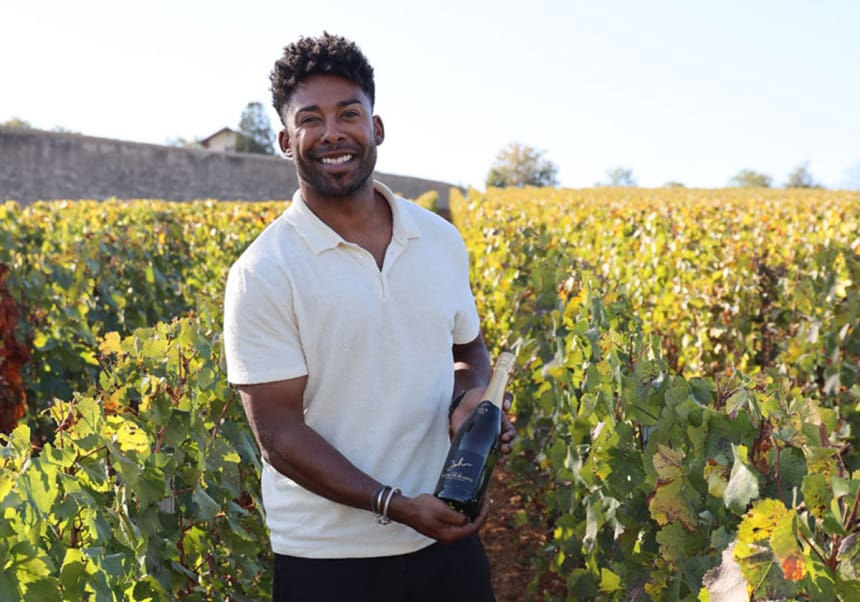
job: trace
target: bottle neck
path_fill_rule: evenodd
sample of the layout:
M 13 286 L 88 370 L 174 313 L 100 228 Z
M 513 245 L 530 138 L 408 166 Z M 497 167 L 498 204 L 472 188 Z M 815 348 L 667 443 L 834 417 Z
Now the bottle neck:
M 515 358 L 513 354 L 509 352 L 502 352 L 499 356 L 493 369 L 491 377 L 484 396 L 484 400 L 489 401 L 501 409 L 507 384 L 511 370 L 512 370 Z

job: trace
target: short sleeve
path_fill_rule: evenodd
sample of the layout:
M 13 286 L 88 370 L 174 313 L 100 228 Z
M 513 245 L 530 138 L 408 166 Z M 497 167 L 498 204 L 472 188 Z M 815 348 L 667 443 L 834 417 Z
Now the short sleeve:
M 458 255 L 454 264 L 458 267 L 456 275 L 457 306 L 454 324 L 453 339 L 454 344 L 465 344 L 474 340 L 480 334 L 480 320 L 475 301 L 471 288 L 469 276 L 469 261 L 468 252 L 462 239 L 457 232 L 457 245 Z
M 230 270 L 225 290 L 224 313 L 224 345 L 228 381 L 234 384 L 256 384 L 296 378 L 307 374 L 306 363 L 293 307 L 293 298 L 289 280 L 275 270 L 261 266 L 249 266 L 236 263 Z

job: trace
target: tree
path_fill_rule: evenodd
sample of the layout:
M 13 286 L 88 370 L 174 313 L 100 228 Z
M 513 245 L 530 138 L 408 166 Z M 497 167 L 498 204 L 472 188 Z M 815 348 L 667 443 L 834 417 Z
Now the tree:
M 28 128 L 32 128 L 32 126 L 29 122 L 18 117 L 12 117 L 0 125 L 14 127 Z
M 271 155 L 275 154 L 274 148 L 275 134 L 262 104 L 258 102 L 250 102 L 243 111 L 239 123 L 235 151 L 239 153 L 250 153 Z
M 637 184 L 634 177 L 632 168 L 628 168 L 621 166 L 617 166 L 606 171 L 607 183 L 604 185 L 616 187 L 635 187 Z
M 546 158 L 543 151 L 539 151 L 530 146 L 515 142 L 511 142 L 498 153 L 486 179 L 486 187 L 557 186 L 556 176 L 558 169 L 556 165 Z
M 821 186 L 817 184 L 808 168 L 809 162 L 807 161 L 798 166 L 791 172 L 785 185 L 786 188 L 820 188 Z
M 686 186 L 682 182 L 673 180 L 671 180 L 664 183 L 662 187 L 671 188 L 685 188 Z
M 165 140 L 165 145 L 173 147 L 186 148 L 201 148 L 200 144 L 197 140 L 187 139 L 181 136 L 178 136 L 173 138 L 169 138 Z
M 730 179 L 730 184 L 739 187 L 761 187 L 765 188 L 770 187 L 772 180 L 770 176 L 760 173 L 750 169 L 743 169 Z

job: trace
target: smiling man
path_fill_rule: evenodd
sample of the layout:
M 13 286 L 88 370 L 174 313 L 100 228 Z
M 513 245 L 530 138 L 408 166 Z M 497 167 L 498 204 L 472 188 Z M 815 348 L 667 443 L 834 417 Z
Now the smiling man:
M 286 47 L 271 76 L 273 101 L 284 126 L 278 137 L 282 151 L 293 160 L 300 182 L 291 204 L 248 248 L 230 270 L 225 297 L 224 330 L 228 377 L 237 387 L 263 457 L 262 493 L 275 559 L 274 600 L 385 602 L 493 600 L 488 563 L 477 534 L 490 511 L 487 504 L 474 522 L 431 495 L 449 446 L 448 431 L 457 429 L 481 400 L 491 370 L 468 277 L 468 255 L 458 231 L 445 220 L 395 195 L 373 177 L 378 147 L 384 140 L 383 120 L 373 114 L 375 88 L 372 68 L 354 42 L 325 33 L 317 38 L 303 38 Z M 508 453 L 515 432 L 505 417 L 501 451 Z

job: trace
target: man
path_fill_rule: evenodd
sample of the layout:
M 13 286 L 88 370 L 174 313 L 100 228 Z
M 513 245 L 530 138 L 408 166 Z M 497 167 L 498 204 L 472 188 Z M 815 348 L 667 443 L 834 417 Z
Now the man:
M 264 460 L 262 480 L 263 500 L 275 555 L 274 600 L 333 601 L 493 600 L 487 560 L 477 535 L 488 514 L 488 504 L 473 523 L 431 494 L 446 456 L 449 430 L 455 431 L 481 400 L 491 369 L 468 279 L 468 256 L 461 237 L 447 221 L 398 197 L 372 178 L 377 150 L 384 138 L 383 120 L 373 114 L 374 92 L 373 70 L 357 46 L 343 38 L 325 33 L 320 38 L 302 38 L 285 49 L 271 76 L 274 105 L 285 127 L 279 134 L 280 149 L 294 161 L 300 184 L 289 208 L 254 241 L 230 270 L 225 298 L 225 345 L 229 380 L 237 386 Z M 509 453 L 514 431 L 505 417 L 501 451 Z

